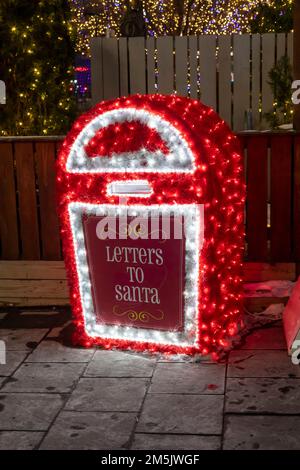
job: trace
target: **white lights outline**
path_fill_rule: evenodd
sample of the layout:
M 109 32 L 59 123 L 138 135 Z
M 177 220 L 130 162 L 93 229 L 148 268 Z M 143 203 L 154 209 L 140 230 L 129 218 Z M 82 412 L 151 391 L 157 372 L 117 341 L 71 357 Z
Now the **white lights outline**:
M 70 173 L 90 173 L 127 172 L 164 172 L 189 173 L 195 170 L 195 162 L 194 155 L 188 143 L 176 127 L 159 115 L 143 109 L 139 109 L 132 107 L 120 108 L 105 112 L 91 120 L 81 131 L 72 145 L 69 154 L 66 164 L 66 170 Z M 150 128 L 155 129 L 161 138 L 166 144 L 169 150 L 168 155 L 160 151 L 151 152 L 144 148 L 136 152 L 113 154 L 110 156 L 101 156 L 89 157 L 86 153 L 84 148 L 95 135 L 98 130 L 108 127 L 109 125 L 132 121 L 138 121 Z
M 199 277 L 199 259 L 204 237 L 204 206 L 195 204 L 168 204 L 144 206 L 140 205 L 126 205 L 96 204 L 73 202 L 68 205 L 68 209 L 73 240 L 77 273 L 79 282 L 80 298 L 86 331 L 89 336 L 97 338 L 144 342 L 165 345 L 174 345 L 180 347 L 199 347 L 198 331 Z M 121 216 L 126 214 L 130 216 L 144 216 L 157 210 L 160 214 L 167 215 L 184 216 L 185 236 L 185 269 L 184 292 L 184 330 L 180 332 L 176 331 L 162 331 L 128 326 L 97 324 L 92 294 L 82 220 L 83 214 L 101 216 Z

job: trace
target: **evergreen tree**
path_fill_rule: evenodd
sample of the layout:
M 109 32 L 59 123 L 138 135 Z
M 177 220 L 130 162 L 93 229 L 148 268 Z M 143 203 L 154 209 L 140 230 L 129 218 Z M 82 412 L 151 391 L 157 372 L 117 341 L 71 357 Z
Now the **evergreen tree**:
M 0 135 L 36 135 L 61 134 L 67 131 L 75 114 L 75 103 L 72 90 L 74 51 L 74 41 L 72 29 L 70 25 L 70 12 L 67 0 L 1 0 L 0 5 L 0 79 L 5 80 L 7 95 L 6 105 L 0 106 Z
M 275 0 L 271 1 L 264 1 L 256 8 L 256 12 L 253 18 L 250 23 L 251 32 L 263 34 L 263 33 L 274 32 L 278 33 L 285 32 L 285 33 L 290 32 L 293 28 L 293 0 Z

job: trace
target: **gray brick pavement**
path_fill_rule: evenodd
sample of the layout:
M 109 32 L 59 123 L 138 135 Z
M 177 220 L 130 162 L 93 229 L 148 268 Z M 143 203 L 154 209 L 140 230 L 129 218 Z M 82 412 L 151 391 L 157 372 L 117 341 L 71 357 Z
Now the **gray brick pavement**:
M 64 311 L 65 325 L 55 321 L 59 318 L 58 312 L 26 312 L 14 313 L 12 322 L 10 314 L 0 316 L 0 336 L 7 344 L 7 365 L 0 365 L 0 449 L 143 449 L 147 450 L 182 449 L 194 450 L 215 449 L 300 449 L 297 436 L 300 426 L 300 367 L 292 365 L 287 355 L 281 325 L 256 331 L 244 341 L 239 350 L 230 353 L 228 363 L 216 364 L 208 362 L 194 363 L 126 352 L 75 348 L 71 346 L 69 336 L 70 325 Z

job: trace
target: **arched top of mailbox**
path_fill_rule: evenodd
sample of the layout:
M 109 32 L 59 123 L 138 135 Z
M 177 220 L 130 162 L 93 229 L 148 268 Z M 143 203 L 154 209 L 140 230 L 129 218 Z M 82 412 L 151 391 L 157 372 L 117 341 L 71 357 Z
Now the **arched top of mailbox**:
M 190 173 L 195 170 L 195 157 L 186 138 L 173 122 L 161 114 L 145 107 L 123 106 L 119 104 L 115 109 L 100 111 L 98 115 L 92 117 L 82 128 L 71 145 L 66 162 L 66 169 L 68 173 L 94 173 L 117 172 L 170 172 L 175 171 L 177 172 Z M 146 144 L 139 149 L 129 152 L 113 153 L 109 155 L 99 155 L 89 156 L 87 150 L 88 145 L 100 130 L 119 124 L 127 122 L 137 122 L 155 131 L 163 143 L 164 147 L 167 151 L 163 151 L 159 148 L 156 150 L 150 150 L 146 148 Z

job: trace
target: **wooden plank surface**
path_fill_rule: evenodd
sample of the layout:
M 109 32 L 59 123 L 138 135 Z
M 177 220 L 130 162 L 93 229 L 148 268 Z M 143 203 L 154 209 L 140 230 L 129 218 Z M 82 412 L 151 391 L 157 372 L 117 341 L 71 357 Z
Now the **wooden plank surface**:
M 282 304 L 286 305 L 288 301 L 288 297 L 248 297 L 244 298 L 244 306 L 247 312 L 258 313 L 264 312 L 270 305 L 278 304 Z
M 120 78 L 120 96 L 127 96 L 129 88 L 128 87 L 128 42 L 127 38 L 120 37 L 118 42 L 119 46 L 119 56 Z
M 247 227 L 248 257 L 249 261 L 266 261 L 268 256 L 267 243 L 268 239 L 267 228 L 267 199 L 268 195 L 267 176 L 268 137 L 264 136 L 253 136 L 248 140 L 247 155 Z
M 92 104 L 94 105 L 98 103 L 99 101 L 103 100 L 103 68 L 102 45 L 102 38 L 97 37 L 91 39 L 91 86 Z
M 54 297 L 46 298 L 32 298 L 34 297 L 13 298 L 7 297 L 9 298 L 0 297 L 0 307 L 34 307 L 69 306 L 69 297 L 59 298 Z M 269 306 L 273 304 L 287 304 L 288 298 L 286 297 L 249 297 L 244 299 L 244 305 L 247 311 L 255 313 L 262 312 Z
M 234 35 L 233 40 L 233 53 L 234 83 L 233 110 L 233 127 L 234 131 L 239 131 L 244 129 L 245 112 L 250 108 L 250 35 Z
M 266 263 L 248 262 L 244 264 L 243 272 L 243 276 L 244 282 L 258 282 L 274 280 L 285 280 L 296 281 L 296 267 L 295 263 L 273 263 L 275 264 Z
M 271 146 L 271 257 L 272 261 L 289 261 L 291 258 L 291 208 L 292 204 L 291 193 L 291 179 L 292 137 L 288 135 L 276 135 L 272 137 Z
M 119 97 L 119 69 L 118 46 L 118 41 L 114 38 L 102 38 L 102 49 L 103 71 L 103 99 L 111 99 Z
M 176 84 L 176 90 L 178 95 L 184 96 L 188 95 L 188 62 L 187 36 L 175 36 L 175 62 Z
M 36 159 L 37 178 L 39 193 L 39 200 L 40 204 L 39 211 L 40 216 L 41 244 L 42 258 L 46 260 L 59 260 L 61 257 L 61 253 L 59 227 L 58 218 L 56 208 L 55 181 L 55 144 L 50 142 L 41 142 L 36 144 L 35 161 Z
M 128 38 L 129 60 L 130 94 L 142 93 L 142 94 L 146 93 L 146 66 L 145 43 L 145 37 L 134 37 Z
M 294 157 L 293 180 L 294 185 L 293 200 L 293 207 L 294 211 L 293 216 L 293 260 L 299 263 L 300 261 L 300 136 L 296 136 L 294 140 Z
M 253 125 L 255 129 L 259 129 L 261 118 L 261 114 L 260 110 L 261 104 L 260 102 L 261 98 L 261 50 L 260 52 L 261 44 L 261 35 L 255 33 L 252 37 L 252 70 L 251 77 L 252 83 L 251 102 L 251 106 L 253 117 Z
M 63 261 L 0 261 L 0 306 L 38 306 L 69 305 L 69 295 L 64 265 Z M 294 281 L 296 277 L 295 270 L 295 263 L 279 263 L 275 264 L 261 263 L 245 263 L 243 270 L 245 282 L 252 282 L 272 280 L 289 280 Z M 253 311 L 261 311 L 272 303 L 284 302 L 287 299 L 275 298 L 254 298 L 246 298 L 246 309 Z
M 294 42 L 293 33 L 288 33 L 287 36 L 287 54 L 290 60 L 291 64 L 293 64 L 294 58 Z
M 286 34 L 284 33 L 279 33 L 277 34 L 276 35 L 276 45 L 277 57 L 277 61 L 283 57 L 281 56 L 284 56 L 286 52 L 285 50 L 286 48 Z
M 30 297 L 28 298 L 24 297 L 20 298 L 2 297 L 0 299 L 0 307 L 4 308 L 5 307 L 41 307 L 64 306 L 69 306 L 70 302 L 69 297 L 61 298 L 52 297 L 48 298 L 38 298 Z
M 148 94 L 152 94 L 156 93 L 155 82 L 156 84 L 155 71 L 155 41 L 156 41 L 154 37 L 149 37 L 146 40 L 147 57 L 146 55 L 147 62 L 147 92 Z
M 200 63 L 200 81 L 201 101 L 205 104 L 215 109 L 216 109 L 216 41 L 216 37 L 213 35 L 203 35 L 199 37 Z
M 219 79 L 218 83 L 219 91 L 219 108 L 218 110 L 220 115 L 230 126 L 232 125 L 231 118 L 232 93 L 231 90 L 231 39 L 230 35 L 226 35 L 222 36 L 219 36 L 219 52 L 218 56 L 219 68 Z
M 1 257 L 5 259 L 18 259 L 19 255 L 19 249 L 16 202 L 16 195 L 13 162 L 13 143 L 0 143 L 0 245 Z
M 42 279 L 46 280 L 50 279 L 65 280 L 66 278 L 65 266 L 63 261 L 45 261 L 41 260 L 37 261 L 0 261 L 0 279 Z
M 275 34 L 271 33 L 266 34 L 262 35 L 262 90 L 262 115 L 267 112 L 270 112 L 273 108 L 273 96 L 271 88 L 269 84 L 269 73 L 272 68 L 275 64 Z M 263 120 L 265 129 L 269 127 L 265 120 Z
M 38 280 L 16 280 L 2 279 L 0 285 L 0 298 L 46 298 L 64 298 L 68 297 L 67 282 L 63 280 L 46 280 L 42 279 Z
M 22 280 L 22 279 L 65 280 L 66 278 L 65 266 L 63 261 L 41 261 L 0 261 L 0 279 L 15 279 Z M 243 266 L 243 273 L 245 282 L 256 282 L 270 280 L 296 280 L 296 270 L 295 263 L 276 263 L 246 262 Z
M 17 179 L 17 183 L 19 202 L 19 214 L 22 252 L 21 255 L 22 259 L 40 259 L 39 232 L 37 210 L 37 206 L 35 180 L 35 174 L 33 150 L 33 143 L 23 143 L 15 143 L 15 152 Z
M 198 99 L 198 43 L 198 37 L 196 36 L 189 36 L 188 39 L 189 55 L 190 77 L 190 97 L 194 99 Z
M 157 48 L 158 76 L 158 92 L 162 94 L 172 94 L 174 90 L 173 86 L 174 78 L 173 50 L 173 37 L 164 36 L 156 38 Z

